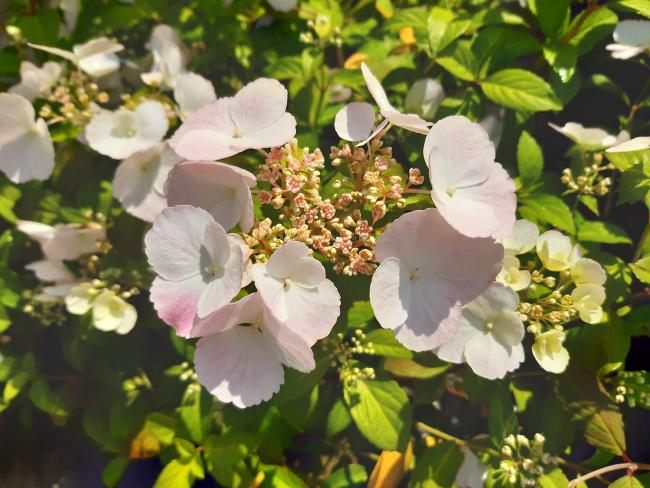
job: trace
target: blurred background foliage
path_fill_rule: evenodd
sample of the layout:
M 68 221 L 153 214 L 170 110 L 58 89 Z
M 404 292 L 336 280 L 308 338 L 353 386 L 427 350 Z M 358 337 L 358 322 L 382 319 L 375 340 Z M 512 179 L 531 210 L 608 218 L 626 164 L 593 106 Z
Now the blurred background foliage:
M 502 381 L 484 381 L 463 367 L 450 367 L 426 355 L 403 350 L 388 331 L 378 328 L 368 302 L 368 279 L 335 277 L 344 304 L 335 332 L 349 338 L 362 329 L 376 353 L 355 357 L 359 367 L 372 366 L 378 376 L 353 393 L 343 386 L 329 351 L 320 351 L 317 370 L 307 375 L 287 370 L 285 385 L 272 401 L 245 411 L 218 403 L 192 380 L 193 344 L 179 339 L 156 316 L 144 292 L 134 299 L 139 315 L 137 327 L 125 337 L 94 330 L 87 317 L 73 317 L 45 326 L 37 315 L 24 313 L 27 295 L 38 283 L 23 267 L 38 256 L 38 249 L 12 227 L 17 218 L 46 222 L 86 222 L 88 213 L 106 215 L 112 251 L 103 258 L 103 267 L 120 270 L 122 277 L 149 276 L 141 247 L 146 225 L 123 212 L 109 188 L 116 162 L 92 154 L 65 128 L 56 130 L 59 163 L 51 180 L 16 186 L 0 178 L 0 336 L 2 397 L 0 403 L 0 486 L 110 486 L 133 487 L 246 486 L 281 487 L 322 486 L 374 486 L 451 486 L 463 457 L 455 442 L 425 443 L 421 422 L 461 439 L 483 434 L 474 441 L 498 450 L 509 433 L 545 434 L 547 451 L 564 457 L 567 477 L 614 462 L 619 457 L 650 461 L 648 412 L 642 408 L 618 407 L 599 388 L 634 380 L 626 371 L 646 373 L 650 311 L 644 289 L 650 280 L 648 222 L 649 161 L 616 173 L 615 191 L 603 198 L 562 194 L 561 170 L 581 164 L 569 141 L 550 129 L 547 122 L 577 121 L 615 134 L 625 128 L 635 137 L 649 134 L 648 57 L 623 62 L 612 59 L 604 48 L 619 20 L 650 15 L 647 0 L 502 2 L 491 0 L 358 0 L 302 0 L 286 14 L 259 0 L 186 0 L 82 1 L 75 28 L 66 22 L 66 1 L 6 0 L 0 3 L 0 82 L 5 88 L 16 82 L 21 59 L 43 63 L 49 55 L 29 49 L 25 41 L 67 48 L 103 34 L 124 43 L 121 89 L 126 93 L 142 91 L 137 65 L 147 63 L 146 43 L 153 27 L 163 22 L 175 28 L 190 54 L 189 68 L 212 80 L 218 96 L 227 96 L 261 75 L 279 79 L 289 88 L 289 111 L 297 117 L 299 143 L 325 152 L 339 141 L 331 125 L 348 89 L 353 100 L 369 100 L 358 66 L 364 60 L 382 81 L 393 103 L 399 108 L 414 81 L 431 76 L 443 85 L 446 95 L 434 119 L 457 113 L 478 121 L 493 117 L 498 159 L 518 183 L 519 215 L 546 227 L 557 227 L 590 250 L 607 269 L 608 322 L 571 330 L 567 344 L 573 361 L 569 372 L 560 376 L 545 375 L 532 363 Z M 383 139 L 399 162 L 425 171 L 421 136 L 394 130 Z M 546 475 L 543 487 L 567 486 L 566 476 L 556 472 Z M 252 166 L 261 159 L 256 155 L 236 158 L 239 165 Z

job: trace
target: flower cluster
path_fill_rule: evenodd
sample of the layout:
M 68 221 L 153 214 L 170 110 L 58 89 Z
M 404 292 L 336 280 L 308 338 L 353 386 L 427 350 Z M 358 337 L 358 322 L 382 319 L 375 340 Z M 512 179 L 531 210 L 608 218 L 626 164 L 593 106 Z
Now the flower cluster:
M 506 439 L 501 451 L 505 459 L 501 461 L 499 470 L 495 473 L 498 477 L 511 486 L 524 487 L 533 487 L 538 486 L 538 479 L 557 465 L 557 460 L 552 456 L 544 451 L 545 438 L 542 434 L 536 433 L 533 439 L 529 439 L 522 435 L 509 435 Z

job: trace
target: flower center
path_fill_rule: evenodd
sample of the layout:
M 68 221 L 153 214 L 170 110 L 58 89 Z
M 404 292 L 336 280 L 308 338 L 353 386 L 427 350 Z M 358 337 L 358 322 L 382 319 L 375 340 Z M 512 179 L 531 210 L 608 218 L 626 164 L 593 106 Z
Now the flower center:
M 286 289 L 292 284 L 292 280 L 290 278 L 286 278 L 284 281 L 284 289 Z
M 233 138 L 241 138 L 243 135 L 243 133 L 241 129 L 237 127 L 236 127 L 233 134 Z
M 494 326 L 494 323 L 490 321 L 489 321 L 485 323 L 485 328 L 488 332 L 489 331 L 493 330 Z
M 216 265 L 212 264 L 213 265 L 207 266 L 204 269 L 204 270 L 207 275 L 212 278 L 213 277 L 214 277 L 219 270 L 219 269 Z
M 449 197 L 453 197 L 453 196 L 457 189 L 456 187 L 447 187 L 446 192 Z

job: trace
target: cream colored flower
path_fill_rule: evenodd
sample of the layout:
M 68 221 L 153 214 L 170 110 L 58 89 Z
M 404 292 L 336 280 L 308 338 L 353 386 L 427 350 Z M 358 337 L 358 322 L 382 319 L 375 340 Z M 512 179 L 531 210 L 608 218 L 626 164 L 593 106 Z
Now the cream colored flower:
M 536 224 L 525 219 L 518 219 L 514 224 L 510 235 L 501 239 L 500 241 L 504 247 L 505 253 L 507 255 L 519 255 L 527 252 L 534 248 L 539 237 L 539 231 Z
M 532 347 L 532 351 L 535 358 L 541 367 L 547 371 L 553 373 L 562 373 L 567 367 L 569 360 L 569 354 L 567 350 L 563 345 L 566 336 L 564 332 L 555 330 L 551 330 L 541 334 L 536 337 L 535 343 Z
M 91 308 L 92 302 L 97 295 L 97 291 L 91 283 L 81 283 L 70 290 L 69 294 L 65 298 L 65 304 L 69 313 L 76 315 L 82 315 L 88 312 Z
M 542 234 L 537 241 L 536 246 L 537 253 L 544 266 L 551 271 L 562 271 L 570 268 L 572 261 L 572 256 L 574 252 L 574 248 L 569 237 L 555 230 L 551 230 Z
M 137 320 L 137 312 L 134 306 L 128 303 L 118 296 L 114 291 L 104 289 L 92 303 L 92 311 L 93 321 L 96 328 L 103 331 L 114 331 L 120 334 L 126 334 L 132 330 Z
M 506 255 L 503 260 L 502 269 L 496 277 L 496 281 L 510 287 L 515 291 L 519 291 L 523 290 L 529 286 L 531 279 L 531 273 L 527 270 L 521 270 L 519 259 L 511 255 Z
M 572 295 L 574 302 L 574 307 L 578 312 L 581 320 L 590 324 L 595 324 L 601 321 L 603 312 L 602 305 L 606 297 L 604 287 L 596 284 L 584 284 L 578 286 L 573 290 Z
M 592 259 L 581 257 L 572 262 L 570 271 L 572 279 L 576 285 L 591 284 L 604 285 L 606 278 L 606 273 L 600 264 Z

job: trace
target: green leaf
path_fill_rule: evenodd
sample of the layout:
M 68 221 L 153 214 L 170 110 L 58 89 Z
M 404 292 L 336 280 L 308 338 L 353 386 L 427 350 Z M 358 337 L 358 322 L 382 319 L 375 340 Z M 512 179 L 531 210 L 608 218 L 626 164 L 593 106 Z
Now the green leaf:
M 364 329 L 374 318 L 374 313 L 371 305 L 369 301 L 357 301 L 352 304 L 347 313 L 347 329 L 355 329 L 359 328 Z
M 608 5 L 615 9 L 619 9 L 623 11 L 632 11 L 637 13 L 650 19 L 650 2 L 647 0 L 616 0 L 613 2 L 609 2 Z
M 430 12 L 428 18 L 428 24 L 429 46 L 431 50 L 431 56 L 435 57 L 468 29 L 471 23 L 468 19 L 456 19 L 456 15 L 451 11 L 447 9 L 439 7 L 433 7 Z
M 556 44 L 558 45 L 545 46 L 543 50 L 544 57 L 563 83 L 566 83 L 570 81 L 576 72 L 577 50 L 574 46 L 563 44 Z
M 321 485 L 324 488 L 346 488 L 364 484 L 367 482 L 368 478 L 367 472 L 363 466 L 359 464 L 351 464 L 335 470 Z
M 332 406 L 327 416 L 325 428 L 326 437 L 332 437 L 346 429 L 352 420 L 347 408 L 341 399 L 337 399 Z
M 262 435 L 258 433 L 251 433 L 233 429 L 221 435 L 207 437 L 203 446 L 205 451 L 204 455 L 209 473 L 221 484 L 225 486 L 247 486 L 251 476 L 243 460 L 256 450 L 262 439 Z
M 154 488 L 191 488 L 193 481 L 190 464 L 189 462 L 183 462 L 178 459 L 174 459 L 165 466 L 158 477 L 153 487 Z
M 102 482 L 109 488 L 114 488 L 118 484 L 127 468 L 128 468 L 129 462 L 128 458 L 121 456 L 117 456 L 110 461 L 105 467 L 102 473 Z
M 20 17 L 16 24 L 21 30 L 23 35 L 28 41 L 36 44 L 53 45 L 57 43 L 60 19 L 58 12 L 53 9 L 44 9 L 39 11 L 36 15 L 27 15 Z
M 510 434 L 517 434 L 518 424 L 517 417 L 514 410 L 514 404 L 512 396 L 506 385 L 504 384 L 495 389 L 490 396 L 488 404 L 488 429 L 493 438 L 499 439 L 499 442 Z
M 509 68 L 494 73 L 481 82 L 481 86 L 485 95 L 493 101 L 505 107 L 528 112 L 555 110 L 560 110 L 562 105 L 546 82 L 532 72 L 516 68 Z
M 262 469 L 265 475 L 264 482 L 260 485 L 260 488 L 309 488 L 302 479 L 285 467 L 273 466 L 267 466 Z
M 647 166 L 650 170 L 650 163 L 645 163 L 647 164 L 637 166 L 629 170 L 622 173 L 621 180 L 619 188 L 617 204 L 623 204 L 628 203 L 632 204 L 646 200 L 647 200 L 650 190 L 650 178 L 641 170 L 641 166 Z
M 543 154 L 541 149 L 533 137 L 527 131 L 523 131 L 519 139 L 517 150 L 517 161 L 520 177 L 523 185 L 528 186 L 538 181 L 541 176 L 544 164 Z
M 374 350 L 375 355 L 390 357 L 409 359 L 413 357 L 413 353 L 407 349 L 398 341 L 390 330 L 386 329 L 376 329 L 366 334 L 366 344 L 371 343 Z
M 627 170 L 638 164 L 644 165 L 650 163 L 650 137 L 638 137 L 628 142 L 613 148 L 607 149 L 605 152 L 606 157 L 619 169 L 623 171 Z
M 650 256 L 639 259 L 639 260 L 634 263 L 630 263 L 629 266 L 638 280 L 646 284 L 650 284 Z
M 594 242 L 612 244 L 632 244 L 632 241 L 625 231 L 617 225 L 608 222 L 598 221 L 585 221 L 580 224 L 578 230 L 577 237 L 579 241 Z
M 440 361 L 440 365 L 430 367 L 421 364 L 409 359 L 401 358 L 387 357 L 383 364 L 384 371 L 385 370 L 396 376 L 409 378 L 426 379 L 432 378 L 440 375 L 444 373 L 448 370 L 450 365 Z
M 52 390 L 44 379 L 39 378 L 34 380 L 30 388 L 29 396 L 35 406 L 41 410 L 51 415 L 59 417 L 66 417 L 70 414 L 65 406 L 63 398 Z
M 458 42 L 451 53 L 440 56 L 436 59 L 437 63 L 453 75 L 463 80 L 469 81 L 473 81 L 477 79 L 478 71 L 478 63 L 474 55 L 468 46 L 462 42 Z
M 157 412 L 153 412 L 148 415 L 145 421 L 145 427 L 148 428 L 161 444 L 166 445 L 170 445 L 174 440 L 177 421 L 173 418 Z
M 617 479 L 613 483 L 609 484 L 609 488 L 643 488 L 644 486 L 638 479 L 633 476 L 626 475 Z
M 412 421 L 412 413 L 408 398 L 404 392 L 395 381 L 386 381 L 371 380 L 367 381 L 357 381 L 355 385 L 346 384 L 344 391 L 344 398 L 354 422 L 361 433 L 373 444 L 380 449 L 404 451 L 409 438 Z
M 562 32 L 568 23 L 570 15 L 570 0 L 553 0 L 552 6 L 545 0 L 528 0 L 528 6 L 531 11 L 536 17 L 539 23 L 540 27 L 547 39 L 556 39 Z
M 591 50 L 595 44 L 606 37 L 610 36 L 618 21 L 617 15 L 606 7 L 601 6 L 597 8 L 589 10 L 585 10 L 574 18 L 566 30 L 568 32 L 578 29 L 577 33 L 570 39 L 569 44 L 577 47 L 579 54 L 583 54 Z
M 441 443 L 425 450 L 416 461 L 416 465 L 411 476 L 409 484 L 409 488 L 442 488 L 451 487 L 459 470 L 464 458 L 463 452 L 456 446 L 450 443 Z
M 539 478 L 538 483 L 539 488 L 565 488 L 569 485 L 569 481 L 563 471 L 559 468 L 554 468 L 553 470 L 545 474 Z
M 554 195 L 542 193 L 538 193 L 520 198 L 520 212 L 527 218 L 551 224 L 552 225 L 571 234 L 575 234 L 575 226 L 572 214 L 569 208 L 560 197 Z

